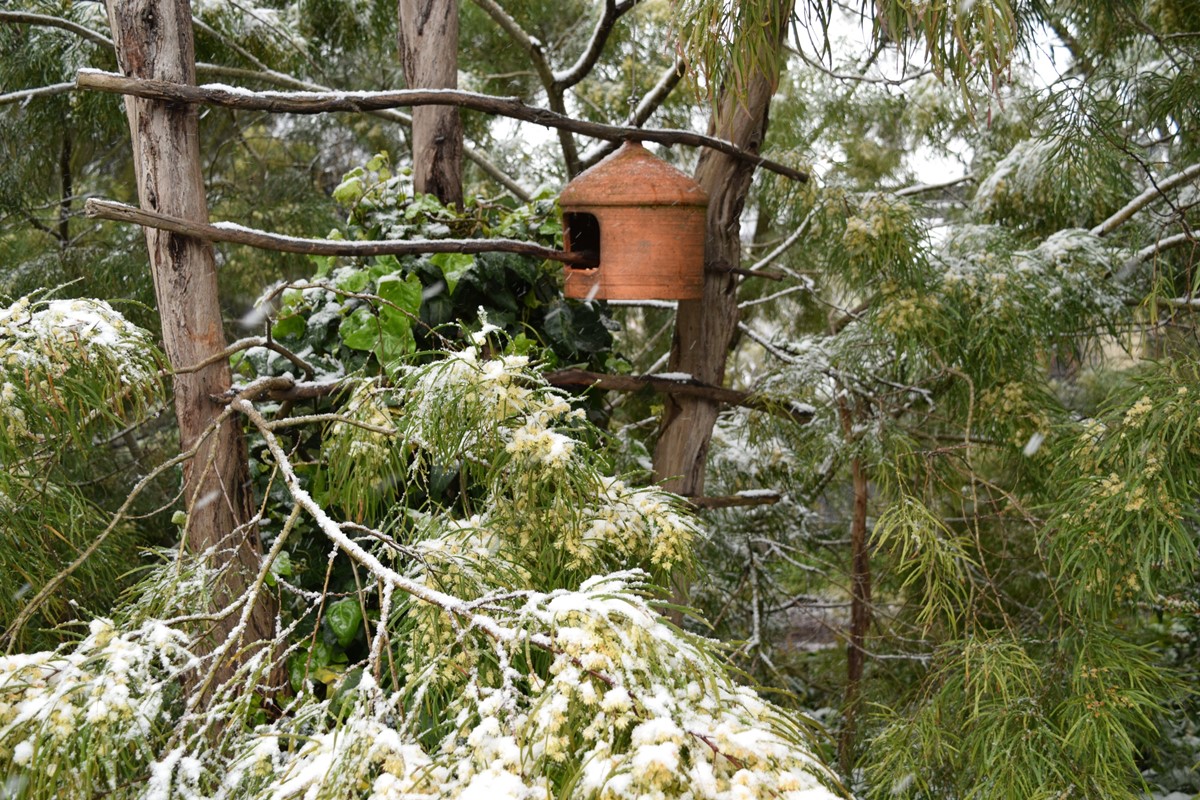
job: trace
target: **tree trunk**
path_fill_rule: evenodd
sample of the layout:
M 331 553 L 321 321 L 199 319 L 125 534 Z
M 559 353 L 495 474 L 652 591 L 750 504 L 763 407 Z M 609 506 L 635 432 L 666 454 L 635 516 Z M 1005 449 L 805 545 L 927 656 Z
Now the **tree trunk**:
M 58 234 L 61 248 L 66 249 L 70 244 L 70 214 L 73 197 L 73 176 L 71 164 L 73 147 L 71 129 L 64 130 L 60 150 L 59 166 L 60 186 L 60 197 L 58 217 Z M 67 117 L 68 125 L 70 125 L 70 117 Z
M 262 551 L 256 527 L 247 523 L 251 516 L 248 468 L 239 425 L 229 422 L 211 435 L 184 469 L 184 497 L 188 512 L 186 544 L 193 553 L 216 548 L 220 565 L 228 567 L 223 584 L 213 588 L 215 602 L 222 605 L 243 594 L 260 565 Z M 173 368 L 191 367 L 224 350 L 226 346 L 219 303 L 216 266 L 210 243 L 184 235 L 144 228 L 166 352 Z M 124 100 L 130 125 L 140 205 L 146 209 L 200 222 L 208 221 L 199 150 L 197 110 L 194 105 L 164 103 L 129 97 Z M 108 0 L 108 10 L 119 67 L 126 76 L 195 84 L 193 33 L 189 0 Z M 174 376 L 174 396 L 182 449 L 190 449 L 211 427 L 222 408 L 211 398 L 230 388 L 231 375 L 227 360 L 221 359 L 202 369 Z M 272 604 L 264 598 L 255 610 L 243 638 L 250 642 L 272 638 L 274 618 Z M 235 614 L 218 625 L 215 641 L 222 641 L 236 622 Z
M 399 33 L 398 41 L 401 64 L 408 87 L 426 89 L 457 89 L 457 57 L 459 25 L 457 0 L 398 0 Z M 413 109 L 412 144 L 414 191 L 435 195 L 443 204 L 461 206 L 463 200 L 462 177 L 463 131 L 458 108 L 446 106 L 421 106 Z
M 737 329 L 737 275 L 729 270 L 739 266 L 741 257 L 740 219 L 754 170 L 753 166 L 708 148 L 701 153 L 695 177 L 709 195 L 705 260 L 706 275 L 702 301 L 680 301 L 668 369 L 689 374 L 705 384 L 723 385 L 727 355 Z M 653 463 L 656 476 L 667 489 L 686 496 L 703 495 L 707 454 L 720 404 L 698 397 L 668 396 Z M 778 82 L 778 66 L 769 74 L 757 70 L 740 91 L 725 90 L 709 127 L 709 134 L 724 138 L 747 150 L 757 153 L 765 136 L 770 101 Z M 775 1 L 779 24 L 775 44 L 780 48 L 791 3 Z
M 844 722 L 839 743 L 839 755 L 843 773 L 850 776 L 854 766 L 862 681 L 866 660 L 866 638 L 872 624 L 871 587 L 872 582 L 867 520 L 869 486 L 866 467 L 861 457 L 856 457 L 851 461 L 854 501 L 851 529 L 851 551 L 852 563 L 851 586 L 851 614 L 849 635 L 847 645 L 847 677 L 843 716 Z

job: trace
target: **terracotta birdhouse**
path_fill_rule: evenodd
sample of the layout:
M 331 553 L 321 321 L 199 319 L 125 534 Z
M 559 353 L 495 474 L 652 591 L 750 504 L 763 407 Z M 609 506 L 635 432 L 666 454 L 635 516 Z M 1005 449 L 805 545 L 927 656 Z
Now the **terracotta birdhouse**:
M 577 176 L 560 193 L 566 252 L 586 254 L 595 268 L 566 266 L 565 296 L 583 299 L 700 299 L 703 287 L 707 194 L 692 178 L 649 153 L 637 142 L 627 142 L 609 157 Z

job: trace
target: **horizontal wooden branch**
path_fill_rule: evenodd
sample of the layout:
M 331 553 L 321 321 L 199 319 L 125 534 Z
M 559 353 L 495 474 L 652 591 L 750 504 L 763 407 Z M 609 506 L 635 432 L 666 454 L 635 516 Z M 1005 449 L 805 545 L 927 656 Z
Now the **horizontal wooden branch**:
M 594 259 L 584 255 L 556 250 L 529 242 L 504 239 L 467 239 L 344 241 L 290 237 L 235 225 L 198 223 L 176 217 L 143 210 L 124 204 L 92 198 L 85 203 L 85 211 L 89 217 L 131 223 L 190 236 L 209 241 L 246 245 L 266 250 L 321 256 L 355 256 L 454 253 L 475 254 L 489 252 L 508 252 L 585 267 L 595 267 Z
M 713 496 L 687 497 L 683 498 L 695 509 L 702 509 L 706 510 L 739 507 L 773 505 L 781 501 L 782 496 L 776 492 L 764 490 L 737 494 L 729 496 Z
M 803 424 L 810 423 L 814 415 L 810 409 L 794 404 L 779 404 L 767 402 L 747 392 L 708 384 L 691 378 L 650 375 L 614 375 L 574 369 L 546 373 L 544 377 L 551 385 L 563 388 L 596 388 L 608 391 L 633 392 L 648 388 L 660 393 L 695 397 L 723 404 L 743 407 L 783 416 Z
M 706 147 L 801 182 L 809 180 L 806 173 L 747 151 L 725 140 L 689 131 L 618 126 L 577 119 L 542 108 L 527 105 L 516 98 L 507 98 L 456 90 L 403 90 L 372 92 L 256 92 L 220 85 L 195 86 L 154 80 L 140 80 L 95 70 L 79 70 L 76 84 L 82 88 L 174 103 L 206 104 L 237 109 L 281 113 L 312 114 L 334 112 L 362 112 L 425 105 L 446 105 L 473 110 L 610 141 L 640 141 Z
M 36 97 L 47 96 L 74 91 L 76 87 L 73 82 L 50 85 L 3 94 L 0 94 L 0 105 L 23 102 Z

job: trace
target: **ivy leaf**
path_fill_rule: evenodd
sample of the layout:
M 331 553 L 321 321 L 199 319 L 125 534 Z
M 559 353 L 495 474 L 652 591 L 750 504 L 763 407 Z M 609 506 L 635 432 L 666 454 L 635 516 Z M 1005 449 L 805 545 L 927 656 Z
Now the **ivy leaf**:
M 439 253 L 431 256 L 429 260 L 440 269 L 447 285 L 449 292 L 453 294 L 460 278 L 475 265 L 475 257 L 467 254 L 449 253 Z
M 377 294 L 387 302 L 380 310 L 379 320 L 382 330 L 375 352 L 381 363 L 388 365 L 415 351 L 416 344 L 412 329 L 412 320 L 417 317 L 421 306 L 423 287 L 418 276 L 411 274 L 403 281 L 397 276 L 386 276 L 379 280 Z
M 361 177 L 362 169 L 355 169 L 334 189 L 332 195 L 334 200 L 340 205 L 348 207 L 357 202 L 363 195 L 364 189 Z
M 292 314 L 281 318 L 272 326 L 272 335 L 276 338 L 282 338 L 299 337 L 304 334 L 306 327 L 306 320 L 301 314 Z
M 380 329 L 378 320 L 368 307 L 360 307 L 343 320 L 339 328 L 339 334 L 345 347 L 358 350 L 374 350 L 379 342 Z
M 364 269 L 348 269 L 338 271 L 335 283 L 338 288 L 348 292 L 362 292 L 367 286 L 370 280 L 370 274 Z
M 327 610 L 326 615 L 327 622 L 343 648 L 349 646 L 356 636 L 362 621 L 361 607 L 355 598 L 346 598 L 330 605 Z
M 415 315 L 419 312 L 423 288 L 419 278 L 415 275 L 410 275 L 404 279 L 392 274 L 379 279 L 377 291 L 379 297 L 398 308 L 411 314 Z M 397 312 L 397 308 L 385 306 L 382 311 L 384 315 Z
M 271 572 L 276 575 L 284 577 L 290 577 L 293 573 L 293 568 L 289 553 L 285 550 L 280 552 L 272 563 L 271 568 Z

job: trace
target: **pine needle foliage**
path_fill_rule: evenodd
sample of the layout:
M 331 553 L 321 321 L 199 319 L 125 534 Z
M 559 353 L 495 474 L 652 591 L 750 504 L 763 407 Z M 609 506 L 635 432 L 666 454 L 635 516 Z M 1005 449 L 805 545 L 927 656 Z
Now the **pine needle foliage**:
M 36 592 L 90 546 L 97 530 L 104 527 L 104 509 L 91 488 L 106 478 L 114 463 L 103 455 L 111 435 L 142 420 L 162 401 L 163 391 L 159 378 L 160 358 L 148 335 L 102 301 L 23 298 L 0 310 L 0 487 L 0 516 L 3 534 L 0 543 L 0 620 L 7 629 L 31 592 Z M 41 610 L 39 625 L 52 625 L 75 616 L 67 598 L 78 596 L 100 605 L 111 601 L 140 538 L 126 522 Z

